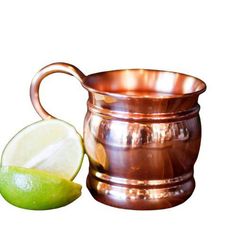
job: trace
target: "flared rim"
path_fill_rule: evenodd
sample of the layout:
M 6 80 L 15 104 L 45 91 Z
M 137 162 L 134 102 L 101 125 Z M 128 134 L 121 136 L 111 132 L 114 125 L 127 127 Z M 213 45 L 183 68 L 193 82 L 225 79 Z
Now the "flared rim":
M 83 78 L 83 81 L 82 85 L 88 92 L 100 94 L 102 95 L 115 97 L 119 98 L 141 98 L 160 99 L 181 98 L 191 96 L 197 96 L 201 94 L 206 91 L 207 87 L 205 82 L 199 78 L 188 74 L 169 70 L 157 70 L 153 69 L 137 68 L 133 68 L 129 69 L 125 69 L 111 70 L 94 73 L 88 75 Z M 183 76 L 191 78 L 201 84 L 201 88 L 198 90 L 192 92 L 180 94 L 175 94 L 175 93 L 168 95 L 163 96 L 159 95 L 158 94 L 154 96 L 152 95 L 145 95 L 145 96 L 137 94 L 127 94 L 116 92 L 104 91 L 94 88 L 86 84 L 91 78 L 98 77 L 103 77 L 108 74 L 118 73 L 120 72 L 124 72 L 126 71 L 135 72 L 144 71 L 149 72 L 164 73 L 168 73 L 172 74 L 176 76 Z

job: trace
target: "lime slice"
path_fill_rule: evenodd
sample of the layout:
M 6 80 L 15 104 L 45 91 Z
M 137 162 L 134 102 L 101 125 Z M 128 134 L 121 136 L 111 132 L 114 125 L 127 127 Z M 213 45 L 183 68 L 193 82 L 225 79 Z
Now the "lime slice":
M 76 199 L 81 195 L 81 185 L 77 184 L 65 179 L 58 176 L 54 174 L 39 170 L 33 169 L 29 169 L 18 167 L 12 167 L 1 167 L 0 172 L 0 191 L 5 200 L 14 205 L 18 207 L 23 208 L 35 210 L 43 210 L 56 208 L 64 206 L 70 203 Z
M 63 121 L 55 119 L 51 119 L 49 120 L 44 120 L 31 124 L 23 129 L 12 138 L 3 151 L 1 162 L 2 166 L 15 166 L 27 168 L 41 169 L 59 175 L 64 178 L 71 180 L 74 178 L 80 169 L 83 160 L 84 152 L 83 143 L 82 139 L 73 126 Z

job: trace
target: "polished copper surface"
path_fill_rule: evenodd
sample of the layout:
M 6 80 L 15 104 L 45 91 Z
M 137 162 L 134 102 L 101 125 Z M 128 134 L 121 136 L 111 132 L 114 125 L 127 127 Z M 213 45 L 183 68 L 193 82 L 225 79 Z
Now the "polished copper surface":
M 158 209 L 172 207 L 185 201 L 193 192 L 195 185 L 193 174 L 193 168 L 199 152 L 201 137 L 201 127 L 199 113 L 198 96 L 205 91 L 206 87 L 204 82 L 192 76 L 174 72 L 142 69 L 134 69 L 110 71 L 93 74 L 86 76 L 78 69 L 72 65 L 64 63 L 55 63 L 45 67 L 35 76 L 31 85 L 31 99 L 36 110 L 42 118 L 53 118 L 50 114 L 45 111 L 39 100 L 39 87 L 42 80 L 51 73 L 60 72 L 72 75 L 79 79 L 83 86 L 88 91 L 89 97 L 87 104 L 88 110 L 84 122 L 84 141 L 86 152 L 89 158 L 90 165 L 87 180 L 87 186 L 94 198 L 101 202 L 112 206 L 131 209 Z

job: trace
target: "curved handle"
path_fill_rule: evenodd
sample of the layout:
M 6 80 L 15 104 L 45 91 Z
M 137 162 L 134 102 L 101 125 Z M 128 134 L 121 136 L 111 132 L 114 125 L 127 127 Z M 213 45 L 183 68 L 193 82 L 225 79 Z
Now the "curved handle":
M 83 80 L 86 76 L 76 67 L 70 64 L 61 62 L 56 62 L 58 63 L 53 63 L 46 66 L 39 71 L 34 77 L 31 83 L 30 90 L 30 95 L 31 101 L 34 107 L 37 112 L 43 119 L 46 119 L 55 118 L 47 112 L 43 107 L 40 101 L 39 92 L 40 85 L 43 79 L 47 77 L 49 75 L 55 73 L 62 73 L 67 74 L 73 76 L 78 79 L 82 84 Z

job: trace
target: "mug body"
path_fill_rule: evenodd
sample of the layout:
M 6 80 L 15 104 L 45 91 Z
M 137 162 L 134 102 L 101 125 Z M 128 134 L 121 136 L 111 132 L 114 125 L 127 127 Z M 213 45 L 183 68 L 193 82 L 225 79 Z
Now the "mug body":
M 122 71 L 107 74 L 97 74 L 90 79 L 99 82 L 100 79 L 108 78 L 105 86 L 114 86 L 119 93 L 102 93 L 102 86 L 99 91 L 89 91 L 88 108 L 84 123 L 84 141 L 86 152 L 89 158 L 90 165 L 87 180 L 87 186 L 94 198 L 103 203 L 117 207 L 131 209 L 159 209 L 171 207 L 180 204 L 190 197 L 195 187 L 195 182 L 193 176 L 193 168 L 199 152 L 201 137 L 201 127 L 199 115 L 199 106 L 197 102 L 199 93 L 184 93 L 184 83 L 190 83 L 187 76 L 180 77 L 180 81 L 175 81 L 179 87 L 174 88 L 175 84 L 172 84 L 173 91 L 149 91 L 146 85 L 129 88 L 119 88 L 122 83 L 117 84 L 121 79 L 125 86 L 136 83 L 128 81 L 131 77 L 135 80 L 142 80 L 146 76 L 137 75 L 137 71 L 131 71 L 132 75 L 125 78 Z M 201 82 L 193 80 L 191 89 L 200 86 L 193 83 Z M 155 75 L 153 83 L 158 83 L 159 76 Z M 147 71 L 149 79 L 153 72 Z M 108 81 L 112 78 L 117 81 Z M 103 91 L 109 91 L 107 87 Z M 168 84 L 168 78 L 165 79 Z

